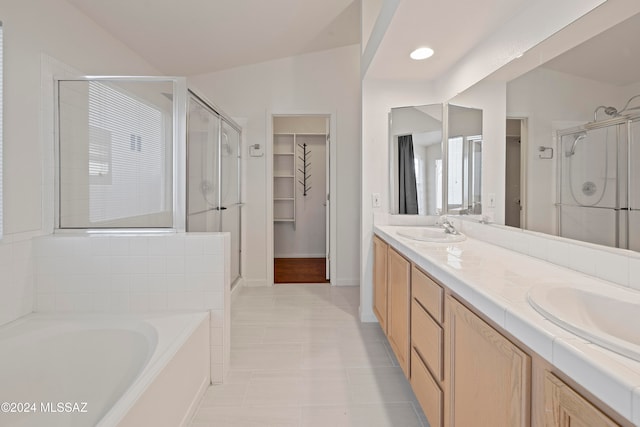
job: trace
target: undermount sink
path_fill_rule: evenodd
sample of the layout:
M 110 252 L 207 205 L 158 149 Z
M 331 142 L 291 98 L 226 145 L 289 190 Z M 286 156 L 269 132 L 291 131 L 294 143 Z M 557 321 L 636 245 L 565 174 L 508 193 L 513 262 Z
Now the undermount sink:
M 452 243 L 464 241 L 467 238 L 462 234 L 456 234 L 446 233 L 444 228 L 438 227 L 405 227 L 397 231 L 397 235 L 418 241 L 441 243 Z
M 637 321 L 640 317 L 640 293 L 613 286 L 603 284 L 586 286 L 585 285 L 539 285 L 531 289 L 528 294 L 529 304 L 537 311 L 549 320 L 561 327 L 593 343 L 640 362 L 640 330 L 637 326 Z

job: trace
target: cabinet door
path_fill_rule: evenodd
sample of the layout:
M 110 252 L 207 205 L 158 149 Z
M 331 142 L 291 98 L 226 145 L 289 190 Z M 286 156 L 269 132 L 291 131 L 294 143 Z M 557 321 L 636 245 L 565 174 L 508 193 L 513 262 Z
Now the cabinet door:
M 548 371 L 545 376 L 545 426 L 554 427 L 608 427 L 619 426 L 613 421 L 563 382 Z
M 445 401 L 445 425 L 453 427 L 482 426 L 509 427 L 530 426 L 531 360 L 529 356 L 451 296 L 447 296 L 445 307 L 445 389 L 448 395 Z
M 389 296 L 388 303 L 388 332 L 387 337 L 392 348 L 405 375 L 409 378 L 410 309 L 410 263 L 394 250 L 389 247 L 388 256 L 388 292 Z
M 388 291 L 387 282 L 387 251 L 388 245 L 381 239 L 374 235 L 373 244 L 374 259 L 373 276 L 373 310 L 383 330 L 387 335 L 387 317 L 388 313 L 387 308 Z

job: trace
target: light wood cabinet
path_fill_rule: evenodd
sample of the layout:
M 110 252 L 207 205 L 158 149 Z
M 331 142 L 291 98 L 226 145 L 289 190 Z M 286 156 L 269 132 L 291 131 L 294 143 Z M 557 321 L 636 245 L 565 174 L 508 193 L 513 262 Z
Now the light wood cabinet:
M 445 321 L 447 325 L 445 332 L 445 388 L 447 392 L 445 399 L 445 426 L 455 427 L 478 426 L 496 426 L 513 427 L 530 425 L 531 380 L 531 357 L 451 296 L 447 296 L 445 306 Z
M 422 408 L 424 413 L 428 420 L 430 427 L 441 427 L 443 415 L 443 394 L 441 390 L 439 382 L 435 380 L 423 361 L 414 348 L 411 349 L 411 377 L 410 382 L 415 395 Z
M 374 266 L 373 271 L 373 310 L 378 320 L 383 331 L 387 334 L 387 301 L 388 297 L 387 276 L 387 255 L 388 245 L 381 239 L 377 236 L 374 236 L 373 241 Z
M 442 391 L 444 334 L 442 325 L 443 317 L 443 288 L 422 271 L 415 266 L 412 266 L 411 275 L 411 292 L 412 296 L 411 311 L 411 375 L 410 382 L 418 401 L 423 409 L 431 427 L 442 427 L 444 395 Z
M 613 427 L 620 426 L 607 416 L 558 378 L 550 372 L 546 372 L 544 390 L 545 420 L 545 426 L 552 427 Z
M 399 364 L 408 379 L 409 378 L 410 336 L 410 263 L 396 251 L 393 248 L 389 248 L 387 261 L 388 275 L 388 316 L 387 335 L 390 345 L 394 352 Z
M 498 326 L 492 326 L 478 311 L 474 312 L 459 301 L 445 283 L 438 283 L 430 275 L 413 264 L 378 236 L 374 236 L 373 308 L 403 371 L 409 379 L 415 395 L 432 427 L 465 427 L 469 426 L 516 427 L 604 427 L 632 425 L 596 399 L 591 402 L 575 391 L 572 387 L 589 396 L 587 391 L 572 383 L 567 384 L 551 373 L 555 368 L 532 351 L 523 351 L 517 344 L 518 338 L 510 335 Z

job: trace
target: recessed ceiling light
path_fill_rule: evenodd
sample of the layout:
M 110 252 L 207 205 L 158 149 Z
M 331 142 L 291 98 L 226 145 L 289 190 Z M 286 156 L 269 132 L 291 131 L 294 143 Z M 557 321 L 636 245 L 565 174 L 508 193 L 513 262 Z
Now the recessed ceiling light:
M 432 56 L 434 53 L 433 49 L 426 47 L 421 47 L 411 52 L 410 57 L 415 60 L 421 60 L 426 59 Z

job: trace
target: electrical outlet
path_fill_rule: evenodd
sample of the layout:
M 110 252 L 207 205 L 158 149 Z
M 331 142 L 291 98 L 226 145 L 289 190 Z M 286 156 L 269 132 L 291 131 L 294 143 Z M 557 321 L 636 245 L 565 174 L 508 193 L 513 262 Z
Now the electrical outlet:
M 380 202 L 381 197 L 380 193 L 372 193 L 372 206 L 373 208 L 377 208 L 381 207 L 381 200 Z
M 495 208 L 496 206 L 496 197 L 495 193 L 489 193 L 488 196 L 488 207 L 491 208 Z

